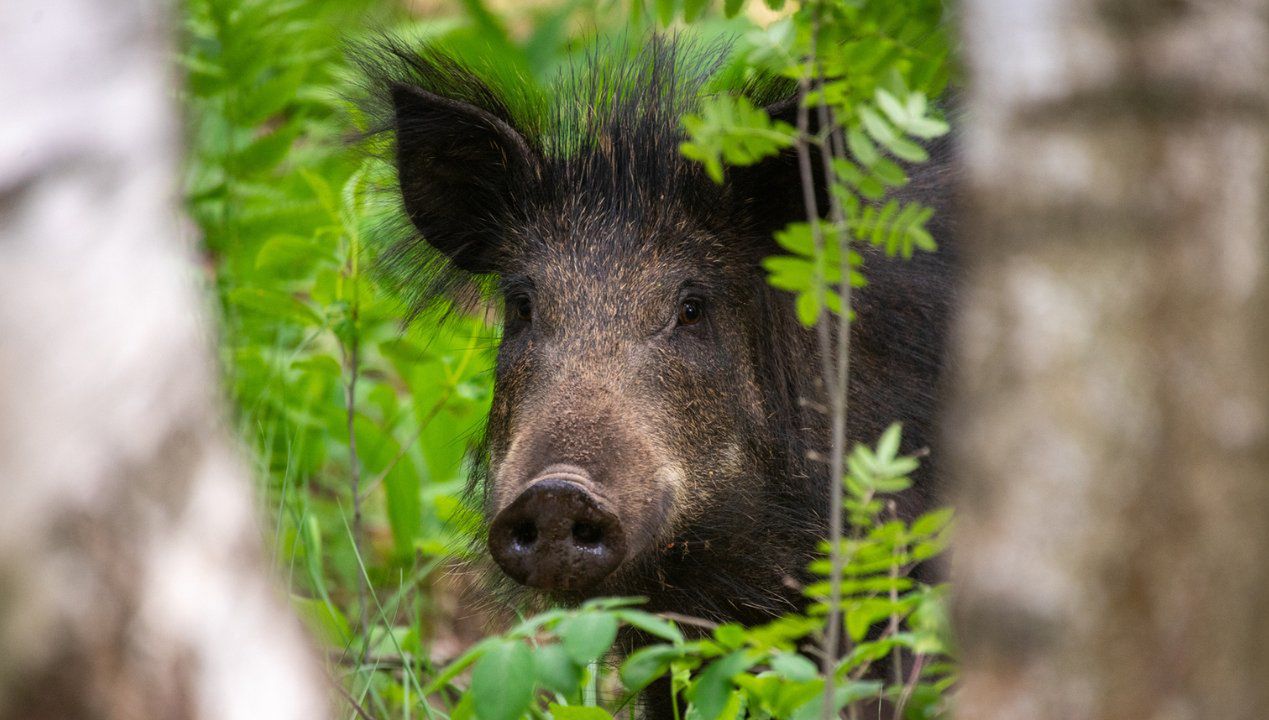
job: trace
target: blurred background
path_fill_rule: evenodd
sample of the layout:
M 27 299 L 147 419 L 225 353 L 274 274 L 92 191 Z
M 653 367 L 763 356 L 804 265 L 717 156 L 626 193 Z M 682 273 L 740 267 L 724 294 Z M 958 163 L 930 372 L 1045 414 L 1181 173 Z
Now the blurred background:
M 1269 194 L 1269 4 L 1262 0 L 1151 3 L 1096 0 L 820 0 L 816 2 L 660 0 L 49 0 L 0 8 L 0 234 L 0 720 L 71 718 L 369 718 L 600 720 L 631 713 L 633 691 L 670 670 L 691 705 L 684 719 L 825 717 L 823 693 L 860 718 L 856 701 L 880 698 L 896 720 L 959 717 L 1023 720 L 1265 718 L 1269 709 Z M 944 442 L 957 514 L 949 621 L 945 586 L 909 588 L 900 625 L 897 572 L 854 596 L 856 644 L 826 676 L 795 648 L 824 623 L 822 607 L 763 628 L 709 627 L 690 643 L 676 625 L 613 601 L 526 619 L 487 593 L 471 569 L 480 520 L 463 490 L 488 406 L 497 323 L 479 301 L 417 316 L 374 265 L 395 178 L 360 108 L 364 89 L 351 49 L 390 34 L 418 44 L 433 42 L 538 89 L 605 38 L 639 38 L 658 27 L 731 42 L 749 67 L 796 69 L 821 18 L 850 40 L 851 63 L 837 63 L 842 121 L 860 131 L 853 106 L 883 109 L 878 88 L 913 91 L 848 151 L 879 198 L 908 179 L 889 156 L 924 155 L 893 127 L 942 127 L 913 77 L 935 96 L 964 67 L 956 89 L 958 306 Z M 946 546 L 947 513 L 915 540 L 915 524 L 856 535 L 885 549 Z M 620 622 L 666 642 L 653 653 L 604 664 Z M 884 682 L 855 669 L 902 649 L 931 660 Z M 700 122 L 723 148 L 735 116 Z

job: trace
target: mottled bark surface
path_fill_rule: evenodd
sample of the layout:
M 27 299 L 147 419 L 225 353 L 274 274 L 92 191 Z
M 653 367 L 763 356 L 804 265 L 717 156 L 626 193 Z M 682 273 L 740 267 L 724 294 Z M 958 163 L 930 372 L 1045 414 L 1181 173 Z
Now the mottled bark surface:
M 45 718 L 324 718 L 323 681 L 298 625 L 268 577 L 248 479 L 221 425 L 210 332 L 190 237 L 178 226 L 177 117 L 169 38 L 159 0 L 43 0 L 0 3 L 0 286 L 0 718 L 29 720 Z
M 1269 1 L 968 0 L 960 17 L 971 74 L 965 152 L 968 171 L 967 271 L 958 336 L 957 394 L 947 427 L 961 484 L 959 542 L 954 561 L 956 608 L 965 664 L 959 716 L 971 720 L 1115 718 L 1261 720 L 1269 715 L 1269 206 Z

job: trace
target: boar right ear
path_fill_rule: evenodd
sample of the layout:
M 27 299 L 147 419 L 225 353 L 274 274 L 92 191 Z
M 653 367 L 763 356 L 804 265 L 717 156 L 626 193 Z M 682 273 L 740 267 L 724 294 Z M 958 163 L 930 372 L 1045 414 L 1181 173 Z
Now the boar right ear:
M 396 163 L 400 188 L 406 214 L 428 243 L 448 257 L 457 266 L 475 274 L 495 271 L 503 224 L 514 204 L 516 195 L 534 176 L 535 155 L 525 140 L 509 123 L 484 109 L 401 83 L 391 87 L 396 141 Z

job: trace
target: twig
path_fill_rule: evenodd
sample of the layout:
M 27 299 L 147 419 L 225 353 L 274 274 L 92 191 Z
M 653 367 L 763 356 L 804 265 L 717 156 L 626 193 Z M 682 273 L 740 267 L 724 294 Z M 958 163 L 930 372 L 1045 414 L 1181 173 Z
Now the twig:
M 889 575 L 891 582 L 889 590 L 889 595 L 891 602 L 891 610 L 888 630 L 889 634 L 897 634 L 899 630 L 899 617 L 897 609 L 898 597 L 897 581 L 899 577 L 899 566 L 897 559 L 900 547 L 896 546 L 892 555 L 894 559 L 890 565 Z M 902 663 L 902 654 L 897 644 L 892 649 L 892 670 L 893 680 L 896 685 L 901 685 L 903 680 Z M 898 514 L 895 502 L 891 500 L 887 504 L 892 519 L 897 519 Z M 900 720 L 900 716 L 896 714 L 894 720 Z
M 917 654 L 914 660 L 914 664 L 907 682 L 904 687 L 896 706 L 894 714 L 894 720 L 898 720 L 903 717 L 903 710 L 910 699 L 914 691 L 922 669 L 925 657 L 923 654 Z
M 832 411 L 829 480 L 830 496 L 831 596 L 821 671 L 825 678 L 821 718 L 829 720 L 835 715 L 835 663 L 840 651 L 841 623 L 841 583 L 843 559 L 841 554 L 842 522 L 841 512 L 842 496 L 841 480 L 844 456 L 849 338 L 849 246 L 839 248 L 843 270 L 840 295 L 842 304 L 838 327 L 838 347 L 835 359 L 832 351 L 830 320 L 826 312 L 826 289 L 821 264 L 816 265 L 816 283 L 820 312 L 817 325 L 824 385 L 829 396 Z M 817 257 L 824 257 L 825 251 L 814 187 L 813 172 L 807 138 L 809 123 L 808 96 L 812 85 L 808 73 L 799 79 L 798 140 L 797 148 L 805 209 L 811 226 Z M 832 192 L 831 148 L 820 145 L 833 222 L 841 228 L 841 209 Z M 811 46 L 807 64 L 808 68 L 815 68 L 820 18 L 817 7 L 812 16 Z M 831 134 L 831 119 L 825 105 L 820 77 L 819 119 L 823 130 Z
M 325 672 L 328 681 L 333 688 L 346 700 L 357 715 L 364 720 L 377 720 L 374 716 L 369 713 L 351 694 L 343 685 L 341 681 L 334 677 L 329 672 Z
M 662 612 L 657 615 L 663 618 L 680 624 L 689 625 L 711 630 L 718 628 L 719 624 L 715 622 L 704 619 L 672 612 Z

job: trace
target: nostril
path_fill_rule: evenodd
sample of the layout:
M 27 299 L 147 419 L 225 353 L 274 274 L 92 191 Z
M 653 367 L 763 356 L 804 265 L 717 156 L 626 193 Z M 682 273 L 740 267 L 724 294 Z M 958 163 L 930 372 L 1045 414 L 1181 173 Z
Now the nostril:
M 603 539 L 603 529 L 598 525 L 587 522 L 576 522 L 572 527 L 572 536 L 575 542 L 580 545 L 592 546 L 600 544 Z
M 524 520 L 513 527 L 511 531 L 511 538 L 513 543 L 522 548 L 526 548 L 534 544 L 538 537 L 538 532 L 536 524 L 530 520 Z

